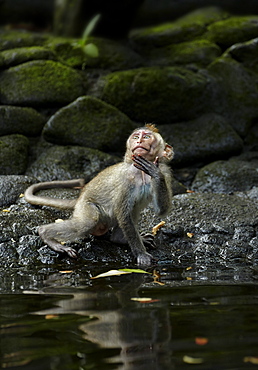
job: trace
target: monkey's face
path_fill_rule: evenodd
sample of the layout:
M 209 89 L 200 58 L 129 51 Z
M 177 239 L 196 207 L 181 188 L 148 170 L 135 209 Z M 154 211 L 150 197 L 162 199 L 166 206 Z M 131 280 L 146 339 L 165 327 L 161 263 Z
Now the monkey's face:
M 130 151 L 132 155 L 140 155 L 144 157 L 149 160 L 154 160 L 157 155 L 157 151 L 156 150 L 158 141 L 154 133 L 148 130 L 136 130 L 129 138 L 128 142 Z

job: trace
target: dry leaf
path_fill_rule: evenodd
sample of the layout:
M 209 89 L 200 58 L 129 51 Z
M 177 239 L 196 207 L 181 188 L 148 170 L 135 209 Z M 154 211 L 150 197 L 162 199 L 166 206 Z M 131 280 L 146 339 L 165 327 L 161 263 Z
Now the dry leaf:
M 23 198 L 24 196 L 24 194 L 22 192 L 19 196 L 19 198 Z
M 11 211 L 7 209 L 3 209 L 2 212 L 9 212 Z
M 245 356 L 247 357 L 244 357 L 243 361 L 245 362 L 249 362 L 253 364 L 258 365 L 258 357 L 249 356 Z
M 49 314 L 45 316 L 45 319 L 56 319 L 60 317 L 58 316 L 59 315 Z
M 161 221 L 161 222 L 152 228 L 152 234 L 155 236 L 160 228 L 165 225 L 165 221 Z
M 103 277 L 116 276 L 118 276 L 124 274 L 130 274 L 131 272 L 122 271 L 116 270 L 110 270 L 110 271 L 100 274 L 94 277 L 91 277 L 91 279 L 95 279 Z
M 186 270 L 187 271 L 192 269 L 192 267 L 187 267 Z
M 195 339 L 195 343 L 198 345 L 206 345 L 208 342 L 208 338 L 202 337 L 196 337 Z
M 190 239 L 191 238 L 194 236 L 194 233 L 192 233 L 188 232 L 187 235 Z
M 188 364 L 200 364 L 204 362 L 202 358 L 196 358 L 189 356 L 185 355 L 184 357 L 183 355 L 183 361 Z
M 135 297 L 131 298 L 132 301 L 136 301 L 142 303 L 151 303 L 161 301 L 158 299 L 146 298 L 142 297 L 142 298 L 137 297 L 133 298 Z
M 64 274 L 72 273 L 74 271 L 72 270 L 65 270 L 63 271 L 59 271 L 59 273 Z

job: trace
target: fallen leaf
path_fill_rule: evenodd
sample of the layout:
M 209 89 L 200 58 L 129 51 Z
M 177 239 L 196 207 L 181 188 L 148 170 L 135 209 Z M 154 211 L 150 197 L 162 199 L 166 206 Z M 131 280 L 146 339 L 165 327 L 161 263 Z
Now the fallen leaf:
M 24 194 L 22 192 L 19 196 L 19 198 L 23 198 L 24 196 Z
M 9 212 L 11 211 L 7 209 L 3 209 L 2 212 Z
M 192 233 L 188 232 L 187 235 L 190 239 L 191 238 L 194 236 L 194 233 Z
M 122 275 L 125 274 L 130 274 L 131 272 L 122 271 L 118 270 L 110 270 L 110 271 L 100 274 L 94 277 L 91 277 L 91 279 L 95 279 L 103 277 L 116 276 Z
M 183 360 L 185 363 L 192 364 L 200 364 L 204 362 L 202 358 L 196 358 L 186 355 L 184 357 L 183 355 Z
M 208 338 L 202 337 L 196 337 L 195 339 L 195 343 L 198 345 L 206 345 L 208 342 Z
M 117 271 L 122 271 L 130 273 L 141 273 L 152 274 L 144 270 L 140 269 L 120 269 Z
M 59 315 L 49 314 L 45 316 L 45 319 L 56 319 L 60 317 L 58 316 Z
M 155 236 L 160 228 L 165 225 L 165 221 L 161 221 L 161 222 L 152 228 L 152 234 Z
M 141 273 L 150 274 L 150 273 L 140 269 L 121 269 L 117 270 L 109 270 L 109 271 L 98 275 L 94 277 L 91 277 L 91 279 L 94 279 L 102 277 L 119 276 L 119 275 L 135 273 Z
M 244 357 L 243 361 L 245 362 L 249 362 L 253 364 L 258 365 L 258 357 L 249 356 L 245 356 L 247 357 Z
M 187 271 L 192 269 L 192 267 L 187 267 L 186 270 Z
M 59 273 L 64 274 L 71 273 L 74 271 L 72 270 L 65 270 L 63 271 L 59 271 Z
M 137 297 L 133 298 L 135 297 L 131 298 L 132 301 L 135 301 L 143 303 L 149 303 L 158 302 L 161 300 L 157 299 L 148 298 L 144 297 L 146 298 L 142 297 L 142 298 Z

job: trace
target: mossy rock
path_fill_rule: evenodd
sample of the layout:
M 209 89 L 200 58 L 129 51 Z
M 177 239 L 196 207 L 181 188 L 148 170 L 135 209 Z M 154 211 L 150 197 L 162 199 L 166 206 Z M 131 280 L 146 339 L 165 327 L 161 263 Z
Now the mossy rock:
M 53 146 L 38 157 L 26 171 L 26 175 L 35 177 L 40 181 L 65 180 L 76 178 L 84 178 L 87 182 L 103 169 L 120 161 L 117 157 L 107 154 L 95 149 L 87 148 L 76 146 Z
M 34 47 L 25 47 L 10 49 L 0 52 L 0 67 L 8 67 L 13 66 L 33 60 L 55 60 L 56 58 L 54 52 L 44 47 L 36 46 L 32 46 Z
M 115 72 L 107 75 L 99 80 L 96 89 L 96 95 L 108 103 L 115 106 L 130 117 L 133 120 L 141 122 L 168 123 L 195 118 L 209 107 L 210 101 L 213 97 L 215 92 L 215 86 L 212 79 L 206 74 L 201 72 L 194 72 L 182 67 L 148 67 L 125 71 Z
M 125 143 L 128 136 L 134 126 L 131 120 L 124 114 L 114 107 L 98 99 L 88 96 L 83 96 L 67 106 L 59 110 L 56 114 L 52 116 L 43 129 L 43 135 L 46 140 L 56 144 L 65 145 L 78 145 L 106 151 L 123 152 L 125 148 Z
M 29 140 L 25 136 L 21 135 L 8 135 L 0 137 L 0 154 L 1 152 L 0 161 L 0 175 L 17 175 L 22 174 L 25 172 L 27 165 L 27 161 L 29 144 Z
M 3 104 L 18 105 L 40 106 L 59 105 L 64 105 L 69 103 L 81 95 L 83 95 L 84 89 L 82 77 L 78 72 L 69 67 L 65 66 L 60 63 L 49 60 L 50 61 L 32 61 L 4 70 L 0 76 L 0 99 Z
M 207 25 L 209 24 L 228 17 L 228 14 L 224 11 L 216 7 L 207 7 L 189 13 L 173 22 L 163 24 L 156 26 L 133 30 L 130 35 L 130 41 L 135 49 L 140 52 L 145 48 L 162 47 L 174 43 L 179 43 L 192 40 L 200 36 L 206 32 Z
M 21 134 L 27 136 L 35 136 L 40 135 L 41 132 L 46 120 L 43 115 L 42 115 L 32 108 L 11 106 L 0 106 L 0 136 L 14 134 Z
M 251 70 L 244 67 L 244 65 L 230 58 L 228 54 L 226 54 L 219 58 L 218 58 L 207 67 L 208 71 L 216 80 L 220 88 L 221 93 L 214 102 L 214 111 L 222 114 L 226 117 L 241 136 L 245 136 L 250 126 L 253 119 L 257 117 L 258 111 L 257 101 L 258 99 L 258 75 Z
M 185 42 L 177 44 L 172 44 L 166 47 L 160 48 L 151 48 L 148 52 L 149 64 L 154 65 L 160 65 L 164 66 L 173 65 L 182 65 L 195 64 L 202 67 L 206 66 L 212 62 L 218 57 L 222 54 L 220 47 L 214 43 L 204 39 L 200 39 L 198 40 L 194 40 L 189 42 Z
M 71 67 L 83 69 L 92 68 L 96 68 L 107 69 L 111 71 L 120 70 L 138 67 L 143 64 L 142 58 L 134 51 L 130 48 L 118 42 L 112 40 L 94 37 L 88 37 L 86 45 L 93 44 L 97 47 L 98 52 L 98 56 L 94 57 L 88 55 L 83 51 L 83 47 L 79 43 L 80 40 L 76 39 L 58 38 L 50 39 L 46 46 L 51 48 L 57 55 L 61 62 L 63 62 Z
M 257 73 L 258 73 L 258 38 L 256 38 L 246 42 L 240 43 L 235 44 L 228 49 L 227 52 L 232 58 L 233 59 L 241 63 L 246 67 Z
M 236 43 L 243 42 L 251 39 L 257 37 L 258 33 L 258 16 L 234 16 L 227 19 L 216 22 L 208 26 L 208 28 L 206 36 L 212 41 L 224 48 L 226 48 Z
M 42 46 L 47 39 L 49 37 L 45 34 L 41 33 L 35 33 L 22 30 L 6 30 L 2 29 L 1 31 L 0 29 L 0 51 L 10 49 L 22 47 L 38 46 Z
M 206 114 L 194 120 L 170 125 L 163 125 L 159 126 L 160 131 L 166 141 L 173 146 L 175 154 L 172 162 L 172 166 L 180 167 L 191 164 L 201 162 L 206 163 L 209 161 L 228 157 L 239 153 L 243 147 L 243 143 L 241 139 L 223 117 L 215 114 Z

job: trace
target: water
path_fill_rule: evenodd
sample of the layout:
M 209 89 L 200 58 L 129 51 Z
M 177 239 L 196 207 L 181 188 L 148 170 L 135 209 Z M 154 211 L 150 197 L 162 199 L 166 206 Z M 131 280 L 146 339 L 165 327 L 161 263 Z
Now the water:
M 128 369 L 198 369 L 251 369 L 258 365 L 258 300 L 257 269 L 243 266 L 228 267 L 218 266 L 214 267 L 200 266 L 179 267 L 159 266 L 156 279 L 151 275 L 136 274 L 117 276 L 92 280 L 91 276 L 117 267 L 108 265 L 74 268 L 67 271 L 56 268 L 31 271 L 19 270 L 0 271 L 0 344 L 1 368 L 28 370 L 40 369 L 45 370 Z

